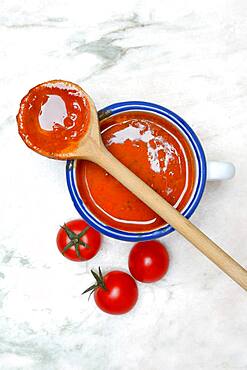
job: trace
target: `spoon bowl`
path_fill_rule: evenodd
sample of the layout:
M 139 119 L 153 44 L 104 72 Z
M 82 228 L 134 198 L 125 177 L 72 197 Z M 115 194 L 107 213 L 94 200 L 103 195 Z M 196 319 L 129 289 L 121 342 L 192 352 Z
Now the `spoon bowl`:
M 63 80 L 52 80 L 38 85 L 31 89 L 26 96 L 22 99 L 17 117 L 18 127 L 19 133 L 26 145 L 31 149 L 46 157 L 63 160 L 80 157 L 80 155 L 87 156 L 91 139 L 95 144 L 100 144 L 101 138 L 97 125 L 98 123 L 97 112 L 93 101 L 90 97 L 79 85 Z

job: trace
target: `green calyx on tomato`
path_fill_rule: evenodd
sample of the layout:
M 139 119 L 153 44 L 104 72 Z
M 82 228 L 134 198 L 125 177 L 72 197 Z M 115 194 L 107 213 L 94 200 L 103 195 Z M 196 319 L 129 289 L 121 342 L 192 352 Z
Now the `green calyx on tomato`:
M 100 267 L 98 269 L 98 273 L 94 272 L 96 271 L 91 270 L 91 272 L 94 277 L 96 281 L 96 283 L 85 290 L 82 294 L 84 294 L 88 292 L 90 292 L 89 299 L 96 289 L 101 288 L 106 291 L 107 290 L 106 286 L 104 282 L 104 280 Z
M 72 247 L 74 246 L 75 247 L 75 251 L 78 258 L 82 258 L 82 255 L 81 257 L 79 246 L 82 245 L 86 248 L 90 248 L 90 246 L 82 240 L 81 239 L 87 232 L 89 230 L 90 226 L 86 226 L 81 232 L 77 234 L 70 229 L 65 223 L 63 227 L 62 225 L 61 227 L 65 232 L 70 240 L 70 242 L 66 245 L 62 251 L 62 255 L 63 254 Z

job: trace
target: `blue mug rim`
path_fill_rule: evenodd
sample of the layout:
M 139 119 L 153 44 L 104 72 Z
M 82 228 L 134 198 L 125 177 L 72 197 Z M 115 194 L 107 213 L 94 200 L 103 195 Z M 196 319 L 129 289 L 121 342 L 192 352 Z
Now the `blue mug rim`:
M 178 115 L 172 111 L 160 105 L 153 103 L 142 101 L 126 101 L 112 104 L 98 111 L 98 115 L 100 120 L 104 119 L 114 114 L 132 110 L 147 111 L 156 113 L 167 118 L 173 122 L 178 126 L 188 139 L 193 148 L 197 160 L 198 168 L 198 179 L 194 195 L 182 213 L 186 218 L 190 218 L 198 206 L 202 197 L 205 187 L 207 175 L 207 170 L 205 154 L 199 139 L 191 127 Z M 115 239 L 127 241 L 142 241 L 156 239 L 167 235 L 175 230 L 169 224 L 159 229 L 158 229 L 147 232 L 129 232 L 113 228 L 105 224 L 98 219 L 88 210 L 83 202 L 77 189 L 75 177 L 75 164 L 76 160 L 68 160 L 66 164 L 66 179 L 69 192 L 75 207 L 82 218 L 95 229 L 105 235 Z

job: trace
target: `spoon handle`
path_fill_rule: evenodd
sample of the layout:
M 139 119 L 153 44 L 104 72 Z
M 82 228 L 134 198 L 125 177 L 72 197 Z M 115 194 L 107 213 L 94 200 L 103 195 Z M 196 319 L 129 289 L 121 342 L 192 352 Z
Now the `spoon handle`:
M 187 219 L 183 216 L 172 206 L 119 161 L 108 151 L 102 144 L 99 153 L 90 159 L 101 166 L 147 205 L 153 210 L 169 224 L 181 234 L 199 250 L 213 262 L 223 271 L 244 289 L 247 290 L 247 271 L 230 256 Z

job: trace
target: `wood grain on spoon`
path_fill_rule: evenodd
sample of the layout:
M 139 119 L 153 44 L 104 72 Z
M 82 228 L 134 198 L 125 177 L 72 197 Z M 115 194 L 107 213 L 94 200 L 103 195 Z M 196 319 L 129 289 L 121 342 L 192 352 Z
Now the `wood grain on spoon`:
M 25 125 L 28 120 L 28 127 L 32 129 L 32 122 L 34 121 L 29 119 L 32 114 L 32 100 L 28 99 L 28 94 L 22 101 L 20 110 L 17 119 L 19 127 L 19 131 L 26 144 L 32 149 L 47 157 L 58 159 L 87 159 L 101 166 L 146 204 L 197 248 L 223 271 L 244 289 L 247 290 L 247 271 L 201 231 L 174 208 L 165 200 L 113 156 L 105 147 L 101 139 L 97 112 L 94 104 L 91 98 L 77 85 L 66 81 L 54 80 L 37 86 L 47 85 L 55 88 L 57 84 L 61 86 L 67 86 L 72 95 L 72 99 L 76 97 L 78 105 L 88 110 L 89 114 L 80 113 L 80 117 L 72 115 L 77 113 L 71 107 L 71 117 L 75 119 L 75 125 L 80 123 L 82 125 L 86 124 L 86 130 L 76 137 L 72 135 L 73 125 L 61 125 L 61 135 L 60 140 L 66 136 L 66 144 L 63 150 L 53 145 L 50 150 L 37 149 L 36 143 L 31 141 L 30 136 L 25 135 Z M 50 129 L 48 133 L 43 132 L 43 127 L 38 133 L 46 135 L 55 135 L 54 131 Z M 59 94 L 56 90 L 49 89 L 46 92 L 46 97 L 52 95 L 52 91 Z M 36 89 L 33 99 L 34 103 L 38 102 L 34 99 L 39 90 L 36 86 L 29 93 Z M 41 105 L 33 107 L 34 113 L 41 110 Z M 31 104 L 28 113 L 25 109 L 25 103 Z M 70 130 L 71 136 L 71 140 L 69 140 L 65 130 Z M 84 117 L 86 122 L 79 121 Z M 38 103 L 43 103 L 41 99 Z

